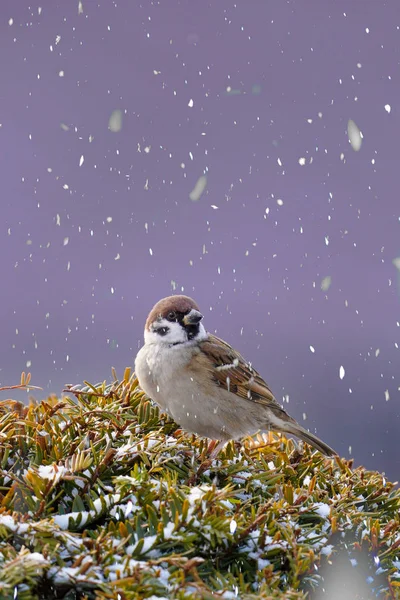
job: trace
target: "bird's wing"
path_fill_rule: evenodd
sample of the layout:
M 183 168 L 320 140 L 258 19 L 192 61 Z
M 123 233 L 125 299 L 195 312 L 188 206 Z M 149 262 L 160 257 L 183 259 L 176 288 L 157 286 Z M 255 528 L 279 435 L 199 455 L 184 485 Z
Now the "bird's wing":
M 209 334 L 208 339 L 200 343 L 199 346 L 202 353 L 207 359 L 207 363 L 213 379 L 217 385 L 246 400 L 253 401 L 262 404 L 279 412 L 283 410 L 276 400 L 272 392 L 267 384 L 255 369 L 236 351 L 228 344 L 216 336 Z
M 199 343 L 200 353 L 200 359 L 205 367 L 210 371 L 212 382 L 246 401 L 257 403 L 265 407 L 269 414 L 268 423 L 272 423 L 277 430 L 292 434 L 307 442 L 327 456 L 334 456 L 336 452 L 312 433 L 307 431 L 301 426 L 279 405 L 267 384 L 253 367 L 243 359 L 243 357 L 228 344 L 216 336 L 209 334 L 208 339 Z M 276 418 L 271 422 L 272 415 Z

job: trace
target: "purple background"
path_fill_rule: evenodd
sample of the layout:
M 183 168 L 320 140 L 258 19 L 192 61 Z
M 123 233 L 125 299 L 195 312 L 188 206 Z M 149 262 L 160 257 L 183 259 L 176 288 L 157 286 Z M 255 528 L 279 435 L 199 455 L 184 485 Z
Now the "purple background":
M 205 314 L 205 325 L 238 348 L 267 379 L 279 400 L 289 394 L 288 411 L 342 453 L 397 480 L 399 464 L 399 281 L 393 260 L 400 255 L 398 181 L 400 18 L 397 2 L 257 1 L 169 2 L 83 1 L 83 14 L 78 14 L 78 1 L 32 4 L 31 0 L 2 0 L 0 31 L 1 86 L 0 91 L 1 198 L 0 237 L 1 316 L 0 385 L 17 384 L 21 370 L 31 370 L 33 383 L 59 395 L 65 383 L 109 379 L 112 364 L 119 374 L 132 362 L 141 342 L 146 313 L 159 298 L 180 291 L 194 296 Z M 360 152 L 352 150 L 346 132 L 350 117 L 361 128 L 364 138 Z M 207 173 L 207 190 L 196 203 L 188 198 L 198 178 Z M 124 112 L 122 128 L 117 134 L 107 129 L 111 113 L 118 109 Z M 328 291 L 320 289 L 323 278 L 333 278 Z M 338 376 L 341 364 L 346 369 L 343 380 Z M 1 398 L 19 395 L 3 391 Z

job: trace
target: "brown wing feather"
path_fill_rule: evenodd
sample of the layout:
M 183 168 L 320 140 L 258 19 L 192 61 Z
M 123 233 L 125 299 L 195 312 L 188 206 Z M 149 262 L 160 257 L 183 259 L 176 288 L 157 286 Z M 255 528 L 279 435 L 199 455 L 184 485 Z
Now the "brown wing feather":
M 281 411 L 282 409 L 276 400 L 272 392 L 266 383 L 256 370 L 237 352 L 228 344 L 216 336 L 209 334 L 208 339 L 200 343 L 200 348 L 209 360 L 212 370 L 212 377 L 220 386 L 242 398 L 247 400 L 256 402 Z
M 273 423 L 275 429 L 295 435 L 313 446 L 327 456 L 334 456 L 336 452 L 316 436 L 302 427 L 279 405 L 267 384 L 253 367 L 246 362 L 240 354 L 233 350 L 231 346 L 216 336 L 209 334 L 208 339 L 200 343 L 199 347 L 202 352 L 203 365 L 210 369 L 213 380 L 220 386 L 247 401 L 259 403 L 275 415 L 280 421 Z M 271 420 L 267 419 L 265 424 L 271 425 Z M 259 426 L 264 427 L 261 421 Z

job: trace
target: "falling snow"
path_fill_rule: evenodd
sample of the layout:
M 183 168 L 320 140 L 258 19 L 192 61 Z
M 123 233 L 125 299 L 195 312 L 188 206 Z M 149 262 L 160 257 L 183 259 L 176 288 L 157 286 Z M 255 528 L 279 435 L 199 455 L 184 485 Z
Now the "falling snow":
M 205 175 L 201 175 L 203 176 L 200 176 L 195 185 L 192 191 L 190 192 L 189 197 L 192 201 L 196 202 L 200 199 L 206 188 L 207 184 L 207 178 Z
M 397 53 L 400 31 L 385 3 L 372 3 L 367 15 L 321 8 L 317 18 L 305 12 L 286 12 L 285 3 L 256 3 L 253 11 L 233 2 L 225 6 L 192 4 L 189 30 L 177 9 L 164 3 L 144 4 L 94 3 L 78 0 L 64 16 L 36 5 L 25 14 L 16 10 L 4 15 L 3 50 L 17 86 L 3 86 L 0 134 L 5 151 L 3 165 L 0 269 L 3 283 L 1 384 L 16 383 L 21 371 L 31 364 L 33 381 L 47 393 L 59 393 L 66 381 L 107 380 L 107 365 L 130 366 L 142 340 L 144 320 L 151 303 L 170 293 L 186 293 L 203 305 L 205 327 L 239 349 L 280 396 L 290 392 L 292 412 L 300 422 L 303 417 L 346 456 L 350 445 L 360 463 L 396 474 L 399 466 L 391 434 L 386 436 L 387 422 L 398 428 L 400 328 L 397 324 L 400 298 L 400 211 L 397 198 Z M 342 429 L 337 415 L 346 410 L 348 428 Z M 125 34 L 128 23 L 135 23 L 135 35 Z M 355 433 L 361 426 L 366 441 L 360 441 Z M 334 43 L 340 38 L 342 61 Z
M 324 291 L 328 291 L 328 290 L 330 287 L 332 282 L 332 278 L 329 276 L 325 277 L 324 277 L 321 282 L 321 289 Z
M 120 110 L 114 110 L 110 116 L 108 126 L 109 130 L 115 133 L 120 132 L 122 128 L 123 116 L 122 111 Z
M 352 119 L 349 119 L 347 126 L 347 134 L 351 145 L 354 151 L 359 151 L 361 147 L 363 139 L 362 133 L 356 124 Z

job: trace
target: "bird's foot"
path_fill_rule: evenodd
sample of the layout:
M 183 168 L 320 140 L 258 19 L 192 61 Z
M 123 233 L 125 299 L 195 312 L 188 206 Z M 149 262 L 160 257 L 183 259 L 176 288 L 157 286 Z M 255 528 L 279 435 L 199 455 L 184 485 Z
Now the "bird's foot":
M 202 462 L 200 464 L 196 472 L 192 475 L 188 481 L 188 485 L 192 485 L 197 482 L 200 476 L 210 467 L 222 448 L 226 443 L 225 441 L 211 440 L 208 446 L 202 453 L 200 456 Z
M 212 460 L 208 459 L 202 462 L 199 466 L 196 472 L 194 472 L 188 481 L 188 485 L 191 486 L 195 484 L 199 481 L 200 476 L 211 466 L 212 462 Z

